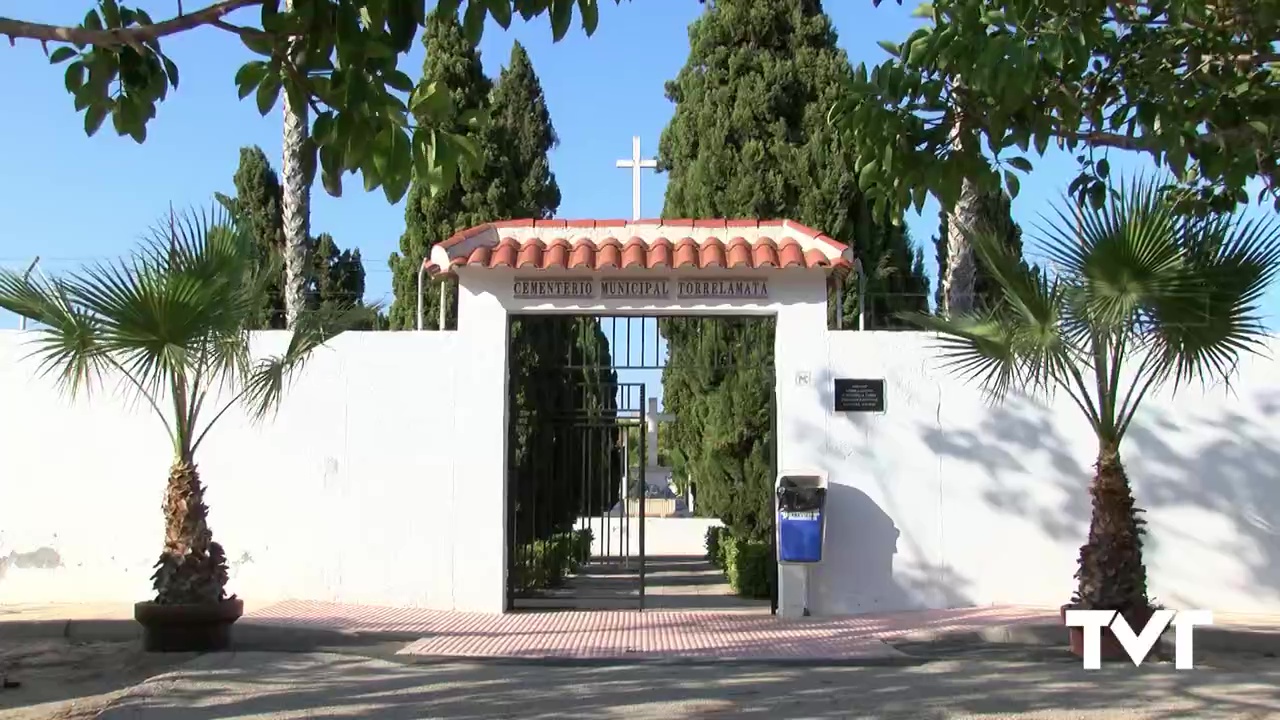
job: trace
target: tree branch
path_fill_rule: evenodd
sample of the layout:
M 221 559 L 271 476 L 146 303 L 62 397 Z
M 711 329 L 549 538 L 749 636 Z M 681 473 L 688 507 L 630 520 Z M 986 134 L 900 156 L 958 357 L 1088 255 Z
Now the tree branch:
M 158 23 L 120 28 L 96 30 L 78 26 L 61 26 L 27 22 L 0 16 L 0 35 L 7 35 L 12 43 L 16 38 L 32 39 L 44 42 L 62 42 L 99 47 L 116 47 L 144 42 L 187 31 L 199 26 L 213 24 L 226 15 L 242 8 L 261 4 L 263 0 L 221 0 L 203 9 Z

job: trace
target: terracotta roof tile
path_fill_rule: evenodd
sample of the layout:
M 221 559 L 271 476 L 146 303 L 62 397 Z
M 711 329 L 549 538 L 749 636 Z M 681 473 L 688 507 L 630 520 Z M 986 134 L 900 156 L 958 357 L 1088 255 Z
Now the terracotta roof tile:
M 453 272 L 457 267 L 539 269 L 671 269 L 682 270 L 715 268 L 738 269 L 812 268 L 843 273 L 853 266 L 854 257 L 848 246 L 812 229 L 787 220 L 697 219 L 623 221 L 619 220 L 524 220 L 491 223 L 464 230 L 435 245 L 423 264 L 429 273 Z

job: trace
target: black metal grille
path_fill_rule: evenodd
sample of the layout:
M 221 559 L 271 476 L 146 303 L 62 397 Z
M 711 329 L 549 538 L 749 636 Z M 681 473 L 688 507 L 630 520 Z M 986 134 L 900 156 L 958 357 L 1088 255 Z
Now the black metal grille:
M 508 609 L 644 609 L 645 601 L 646 391 L 658 383 L 620 380 L 619 371 L 659 371 L 692 357 L 703 366 L 724 368 L 739 362 L 772 363 L 772 332 L 767 353 L 755 349 L 746 356 L 731 340 L 735 327 L 751 322 L 772 324 L 772 318 L 522 315 L 511 319 L 509 366 L 508 509 Z M 680 333 L 683 352 L 673 359 L 658 338 Z M 583 531 L 591 532 L 591 552 L 582 552 Z M 568 552 L 567 567 L 557 567 L 557 561 Z M 776 476 L 776 450 L 772 459 Z

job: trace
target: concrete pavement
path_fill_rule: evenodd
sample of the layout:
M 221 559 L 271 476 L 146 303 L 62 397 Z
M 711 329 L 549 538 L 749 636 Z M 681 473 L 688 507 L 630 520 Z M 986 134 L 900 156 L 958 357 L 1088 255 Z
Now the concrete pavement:
M 203 656 L 174 672 L 151 679 L 127 692 L 99 717 L 103 720 L 246 720 L 250 718 L 520 718 L 660 718 L 664 720 L 707 717 L 944 719 L 1012 717 L 1050 719 L 1280 718 L 1280 666 L 1275 659 L 1231 657 L 1213 667 L 1177 672 L 1167 662 L 1135 668 L 1126 664 L 1109 665 L 1098 671 L 1083 671 L 1077 658 L 1041 649 L 1038 653 L 971 654 L 963 652 L 912 667 L 787 667 L 718 663 L 679 666 L 650 664 L 577 667 L 536 663 L 448 662 L 417 664 L 326 653 L 293 654 L 246 652 Z

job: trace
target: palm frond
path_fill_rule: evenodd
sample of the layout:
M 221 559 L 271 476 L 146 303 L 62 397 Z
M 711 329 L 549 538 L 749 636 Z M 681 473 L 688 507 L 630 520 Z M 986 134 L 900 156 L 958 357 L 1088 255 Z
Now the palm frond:
M 1078 295 L 1073 301 L 1073 315 L 1088 325 L 1092 332 L 1108 337 L 1129 334 L 1141 310 L 1151 297 L 1175 291 L 1180 283 L 1184 257 L 1179 241 L 1181 220 L 1155 182 L 1139 179 L 1131 183 L 1123 181 L 1100 210 L 1087 209 L 1068 197 L 1054 209 L 1056 219 L 1039 238 L 1048 257 L 1063 270 L 1065 280 L 1075 287 Z
M 1145 310 L 1149 325 L 1150 351 L 1158 357 L 1157 371 L 1174 383 L 1224 381 L 1230 377 L 1240 354 L 1258 352 L 1267 333 L 1260 308 L 1263 295 L 1280 273 L 1280 226 L 1273 216 L 1245 220 L 1242 215 L 1192 219 L 1183 225 L 1180 240 L 1185 258 L 1176 287 L 1150 298 Z
M 38 362 L 37 370 L 41 376 L 54 375 L 60 388 L 74 398 L 82 392 L 89 392 L 101 377 L 103 370 L 109 366 L 100 339 L 100 325 L 97 319 L 77 306 L 67 284 L 60 279 L 46 280 L 21 275 L 8 270 L 0 270 L 0 306 L 44 326 L 34 331 L 36 336 L 29 341 L 35 348 L 26 356 Z
M 1021 360 L 1016 353 L 1017 332 L 1007 317 L 1001 317 L 992 309 L 983 313 L 955 318 L 944 318 L 924 313 L 903 313 L 899 315 L 902 319 L 939 334 L 939 347 L 942 365 L 967 381 L 977 384 L 993 403 L 1002 401 L 1011 389 L 1020 386 L 1023 372 Z

